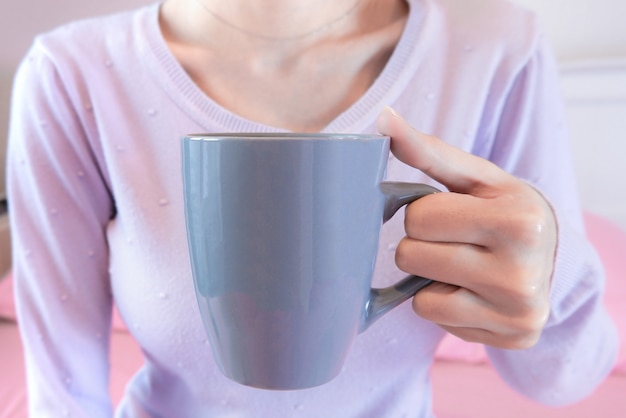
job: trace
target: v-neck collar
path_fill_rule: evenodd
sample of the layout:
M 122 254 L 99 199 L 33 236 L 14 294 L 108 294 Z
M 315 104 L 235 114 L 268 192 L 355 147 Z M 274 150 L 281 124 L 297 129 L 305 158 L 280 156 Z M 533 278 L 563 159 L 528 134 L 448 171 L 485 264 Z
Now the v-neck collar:
M 141 58 L 153 60 L 150 66 L 154 76 L 162 80 L 161 84 L 168 94 L 178 105 L 187 114 L 200 126 L 207 131 L 244 132 L 284 132 L 285 130 L 253 121 L 236 114 L 218 104 L 196 85 L 170 51 L 162 34 L 159 23 L 159 12 L 161 3 L 150 8 L 144 17 L 143 26 L 146 33 L 146 56 Z M 335 133 L 372 131 L 375 120 L 384 105 L 390 104 L 403 91 L 420 59 L 419 49 L 428 29 L 426 14 L 430 0 L 407 0 L 410 9 L 406 24 L 396 47 L 380 74 L 364 95 L 329 123 L 322 131 Z

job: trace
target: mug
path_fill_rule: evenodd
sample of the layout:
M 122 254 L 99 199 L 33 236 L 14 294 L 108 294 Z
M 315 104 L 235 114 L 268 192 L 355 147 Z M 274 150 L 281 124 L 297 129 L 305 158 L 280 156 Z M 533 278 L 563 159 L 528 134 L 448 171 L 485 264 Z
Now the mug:
M 338 375 L 354 338 L 384 313 L 411 297 L 431 280 L 411 275 L 389 288 L 371 289 L 371 283 L 381 227 L 401 206 L 439 190 L 426 184 L 383 182 L 390 145 L 388 136 L 358 134 L 229 133 L 188 135 L 182 139 L 182 160 L 185 218 L 193 281 L 200 312 L 217 365 L 225 376 L 247 386 L 277 390 L 304 389 L 324 384 Z

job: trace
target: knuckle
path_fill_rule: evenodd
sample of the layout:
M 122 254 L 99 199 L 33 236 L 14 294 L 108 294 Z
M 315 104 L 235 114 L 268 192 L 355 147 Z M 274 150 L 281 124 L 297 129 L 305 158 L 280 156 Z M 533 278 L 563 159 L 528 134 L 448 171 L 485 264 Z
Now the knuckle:
M 544 286 L 541 286 L 536 278 L 535 274 L 522 273 L 517 275 L 517 277 L 510 278 L 510 282 L 514 284 L 509 288 L 509 292 L 513 299 L 524 308 L 531 309 L 545 300 L 545 291 Z
M 534 333 L 520 334 L 509 340 L 506 348 L 511 349 L 519 350 L 523 350 L 531 348 L 537 344 L 540 338 L 541 334 L 539 331 Z
M 507 200 L 500 201 L 505 202 L 503 207 L 500 207 L 500 213 L 505 216 L 499 216 L 500 221 L 497 226 L 505 231 L 505 236 L 517 245 L 523 247 L 530 249 L 541 247 L 549 240 L 556 228 L 553 211 L 544 201 L 540 202 L 526 195 L 511 197 Z
M 548 318 L 549 314 L 549 309 L 545 307 L 530 309 L 527 313 L 516 318 L 512 325 L 509 341 L 511 348 L 520 349 L 525 349 L 530 348 L 536 344 L 539 340 Z
M 523 324 L 520 328 L 521 332 L 526 335 L 537 335 L 541 333 L 547 321 L 548 315 L 547 310 L 541 309 L 535 309 L 524 319 Z
M 544 216 L 537 210 L 528 209 L 520 211 L 512 218 L 509 224 L 509 228 L 510 236 L 519 244 L 528 248 L 534 248 L 540 246 L 544 239 L 543 236 L 546 229 L 546 221 Z

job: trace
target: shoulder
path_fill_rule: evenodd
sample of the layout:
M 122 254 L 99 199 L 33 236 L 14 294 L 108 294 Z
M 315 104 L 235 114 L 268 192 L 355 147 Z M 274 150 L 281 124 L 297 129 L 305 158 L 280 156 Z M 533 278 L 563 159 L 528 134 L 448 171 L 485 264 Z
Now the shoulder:
M 479 46 L 491 48 L 493 53 L 500 53 L 504 55 L 515 55 L 530 56 L 535 49 L 542 34 L 541 24 L 535 13 L 521 6 L 506 0 L 425 0 L 430 3 L 440 16 L 442 28 L 452 42 L 458 42 L 465 43 L 468 47 Z
M 535 12 L 509 0 L 465 0 L 461 2 L 457 0 L 426 0 L 443 11 L 450 20 L 460 25 L 493 30 L 502 33 L 511 33 L 518 29 L 524 29 L 528 24 L 532 25 L 537 18 Z
M 103 16 L 88 18 L 68 23 L 36 37 L 31 48 L 30 54 L 35 54 L 61 66 L 70 63 L 87 63 L 92 59 L 120 54 L 137 46 L 139 38 L 150 32 L 141 29 L 152 21 L 156 21 L 157 5 L 151 5 L 139 9 Z

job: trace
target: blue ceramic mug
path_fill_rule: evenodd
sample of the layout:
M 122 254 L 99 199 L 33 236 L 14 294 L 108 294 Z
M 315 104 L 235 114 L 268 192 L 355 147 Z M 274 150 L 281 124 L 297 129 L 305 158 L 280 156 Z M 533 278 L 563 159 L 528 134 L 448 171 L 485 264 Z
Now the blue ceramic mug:
M 309 388 L 328 382 L 339 373 L 354 338 L 381 315 L 411 297 L 431 280 L 410 276 L 390 288 L 372 289 L 371 282 L 381 226 L 403 205 L 437 191 L 432 185 L 383 182 L 389 150 L 390 138 L 376 135 L 322 134 L 240 134 L 191 134 L 181 140 L 186 224 L 194 286 L 202 318 L 217 363 L 224 375 L 242 384 L 258 388 L 287 390 Z

